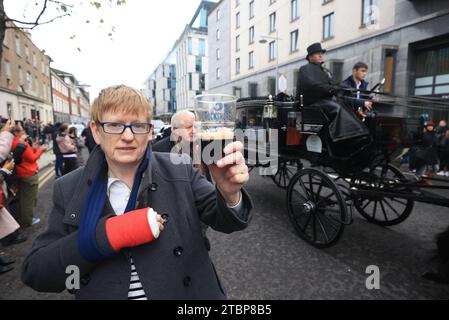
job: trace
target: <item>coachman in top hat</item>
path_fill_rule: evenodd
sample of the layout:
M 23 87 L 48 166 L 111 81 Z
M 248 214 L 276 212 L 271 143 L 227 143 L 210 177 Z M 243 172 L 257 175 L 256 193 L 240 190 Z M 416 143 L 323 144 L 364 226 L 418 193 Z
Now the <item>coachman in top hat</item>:
M 307 48 L 307 56 L 308 64 L 300 68 L 298 83 L 298 94 L 303 96 L 303 101 L 306 106 L 313 106 L 321 109 L 326 116 L 330 119 L 329 130 L 329 136 L 332 142 L 353 142 L 355 138 L 359 141 L 366 141 L 369 134 L 368 129 L 364 123 L 358 119 L 351 107 L 346 105 L 342 100 L 337 100 L 336 96 L 340 88 L 330 71 L 323 66 L 324 62 L 324 54 L 327 52 L 322 47 L 320 43 L 314 43 Z

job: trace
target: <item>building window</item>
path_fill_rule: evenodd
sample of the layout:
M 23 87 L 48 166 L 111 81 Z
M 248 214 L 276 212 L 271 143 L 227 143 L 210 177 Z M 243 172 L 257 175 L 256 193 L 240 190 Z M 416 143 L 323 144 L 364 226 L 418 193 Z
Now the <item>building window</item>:
M 216 79 L 219 80 L 221 76 L 221 72 L 220 68 L 216 68 Z
M 249 19 L 252 19 L 255 15 L 254 0 L 252 0 L 251 2 L 250 0 L 249 7 Z
M 362 24 L 363 26 L 373 24 L 375 24 L 377 19 L 376 13 L 377 11 L 377 0 L 362 0 Z
M 240 26 L 240 12 L 237 12 L 236 15 L 236 28 L 239 28 Z
M 292 0 L 291 3 L 291 20 L 293 21 L 299 18 L 299 5 L 298 1 L 300 0 Z
M 235 63 L 236 74 L 239 74 L 240 72 L 240 58 L 236 58 Z
M 276 59 L 277 55 L 276 48 L 276 41 L 273 41 L 269 43 L 269 61 L 271 61 L 275 59 Z
M 252 52 L 249 52 L 249 69 L 253 68 L 254 66 L 254 51 L 250 51 Z
M 22 86 L 24 84 L 23 79 L 23 71 L 21 67 L 21 66 L 18 67 L 19 79 L 19 86 Z
M 235 39 L 236 51 L 236 52 L 240 51 L 240 35 L 237 35 Z
M 218 22 L 221 18 L 221 12 L 219 8 L 216 13 L 216 19 Z
M 5 60 L 4 65 L 4 70 L 6 78 L 7 79 L 11 80 L 11 65 L 9 61 Z
M 18 36 L 16 36 L 15 40 L 15 44 L 16 54 L 20 56 L 21 56 L 21 45 L 20 40 Z
M 298 39 L 299 35 L 299 31 L 298 30 L 294 30 L 296 31 L 291 32 L 290 40 L 291 40 L 290 52 L 294 52 L 298 51 L 298 43 L 299 43 Z
M 220 40 L 220 31 L 218 28 L 216 31 L 216 39 L 217 41 Z
M 235 7 L 238 7 L 240 4 L 240 0 L 235 0 Z
M 195 60 L 196 60 L 195 66 L 195 70 L 196 72 L 201 73 L 202 71 L 202 60 L 201 56 L 197 56 Z M 170 79 L 167 80 L 169 81 L 168 84 L 170 81 Z
M 30 72 L 26 72 L 26 79 L 28 86 L 28 91 L 31 92 L 32 92 L 32 77 Z
M 7 47 L 9 47 L 9 34 L 8 30 L 5 30 L 3 45 Z
M 254 43 L 255 39 L 255 35 L 254 26 L 253 26 L 249 28 L 249 44 L 250 44 Z
M 333 1 L 334 0 L 323 0 L 323 5 L 324 5 Z
M 331 38 L 334 37 L 334 13 L 332 13 L 323 17 L 323 40 L 326 40 Z
M 33 52 L 33 67 L 37 68 L 37 63 L 36 54 L 37 53 Z
M 189 90 L 192 90 L 193 86 L 192 79 L 192 73 L 189 73 Z
M 277 1 L 275 0 L 269 0 L 269 4 L 271 5 Z
M 216 60 L 220 60 L 220 54 L 221 56 L 220 51 L 220 50 L 218 47 L 216 50 Z
M 200 84 L 199 82 L 200 90 L 204 91 L 206 86 L 205 82 L 206 80 L 205 74 L 203 73 L 200 74 L 200 80 L 199 78 Z
M 193 48 L 192 42 L 192 38 L 189 37 L 188 40 L 188 54 L 191 55 L 192 53 L 192 46 Z
M 241 88 L 239 87 L 233 87 L 233 94 L 235 97 L 240 98 L 242 97 Z
M 30 56 L 29 49 L 27 45 L 25 45 L 25 58 L 26 62 L 30 62 L 29 57 Z
M 433 49 L 418 53 L 416 56 L 415 86 L 414 95 L 445 95 L 449 94 L 449 46 L 437 49 Z
M 331 59 L 333 60 L 329 60 L 329 69 L 334 79 L 337 83 L 340 83 L 343 79 L 343 70 L 344 60 L 336 59 Z
M 256 83 L 249 83 L 249 96 L 252 97 L 257 97 L 258 93 L 258 84 Z
M 199 55 L 201 56 L 205 56 L 206 54 L 206 43 L 205 39 L 199 39 Z
M 269 77 L 267 80 L 268 93 L 274 96 L 276 93 L 276 78 L 272 77 Z
M 275 32 L 276 30 L 276 14 L 275 12 L 271 14 L 270 13 L 269 19 L 270 17 L 270 29 L 269 27 L 270 33 L 272 32 Z

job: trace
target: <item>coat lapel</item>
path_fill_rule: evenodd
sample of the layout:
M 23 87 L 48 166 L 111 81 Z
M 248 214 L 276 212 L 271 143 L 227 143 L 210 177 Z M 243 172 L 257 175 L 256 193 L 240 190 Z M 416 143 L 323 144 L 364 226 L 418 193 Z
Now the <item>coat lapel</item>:
M 83 169 L 83 172 L 81 178 L 78 183 L 73 190 L 74 194 L 69 203 L 63 219 L 63 222 L 70 225 L 78 226 L 80 221 L 80 216 L 83 209 L 83 205 L 87 197 L 90 185 L 91 185 L 95 177 L 96 171 L 98 167 L 99 162 L 103 156 L 103 152 L 99 146 L 92 151 L 90 155 L 86 165 Z

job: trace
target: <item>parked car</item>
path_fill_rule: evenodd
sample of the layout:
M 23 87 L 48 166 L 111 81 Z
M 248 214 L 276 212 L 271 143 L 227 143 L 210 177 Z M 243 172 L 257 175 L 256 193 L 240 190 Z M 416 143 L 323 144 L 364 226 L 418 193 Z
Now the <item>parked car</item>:
M 156 140 L 157 135 L 160 131 L 162 127 L 164 127 L 165 124 L 164 123 L 162 120 L 151 120 L 151 122 L 153 126 L 153 131 L 154 139 Z
M 159 132 L 155 134 L 155 137 L 156 141 L 157 141 L 166 137 L 167 135 L 168 137 L 171 133 L 171 125 L 164 125 L 160 130 Z

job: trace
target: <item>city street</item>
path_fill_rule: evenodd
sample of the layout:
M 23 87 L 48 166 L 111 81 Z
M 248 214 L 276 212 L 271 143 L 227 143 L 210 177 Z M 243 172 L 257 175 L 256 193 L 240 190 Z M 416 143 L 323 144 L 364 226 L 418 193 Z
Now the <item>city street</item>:
M 212 246 L 211 256 L 230 299 L 417 299 L 449 299 L 449 286 L 436 284 L 420 277 L 429 265 L 429 261 L 436 247 L 433 240 L 435 235 L 449 225 L 448 209 L 429 205 L 416 204 L 413 214 L 402 224 L 389 228 L 383 228 L 370 224 L 356 214 L 353 225 L 346 228 L 340 241 L 332 248 L 319 250 L 307 244 L 296 235 L 287 217 L 285 206 L 285 192 L 274 185 L 270 177 L 260 177 L 254 169 L 247 188 L 253 198 L 254 206 L 254 217 L 248 229 L 241 232 L 229 235 L 208 231 Z M 32 244 L 32 239 L 45 229 L 51 204 L 53 178 L 39 189 L 38 211 L 41 215 L 42 222 L 26 231 L 30 240 L 22 244 L 2 249 L 0 251 L 10 257 L 16 259 L 15 270 L 1 276 L 0 299 L 74 299 L 69 293 L 56 294 L 38 293 L 24 286 L 20 280 L 20 267 L 24 256 L 29 250 Z M 380 290 L 368 290 L 364 284 L 368 275 L 365 271 L 368 265 L 377 265 L 380 270 Z

